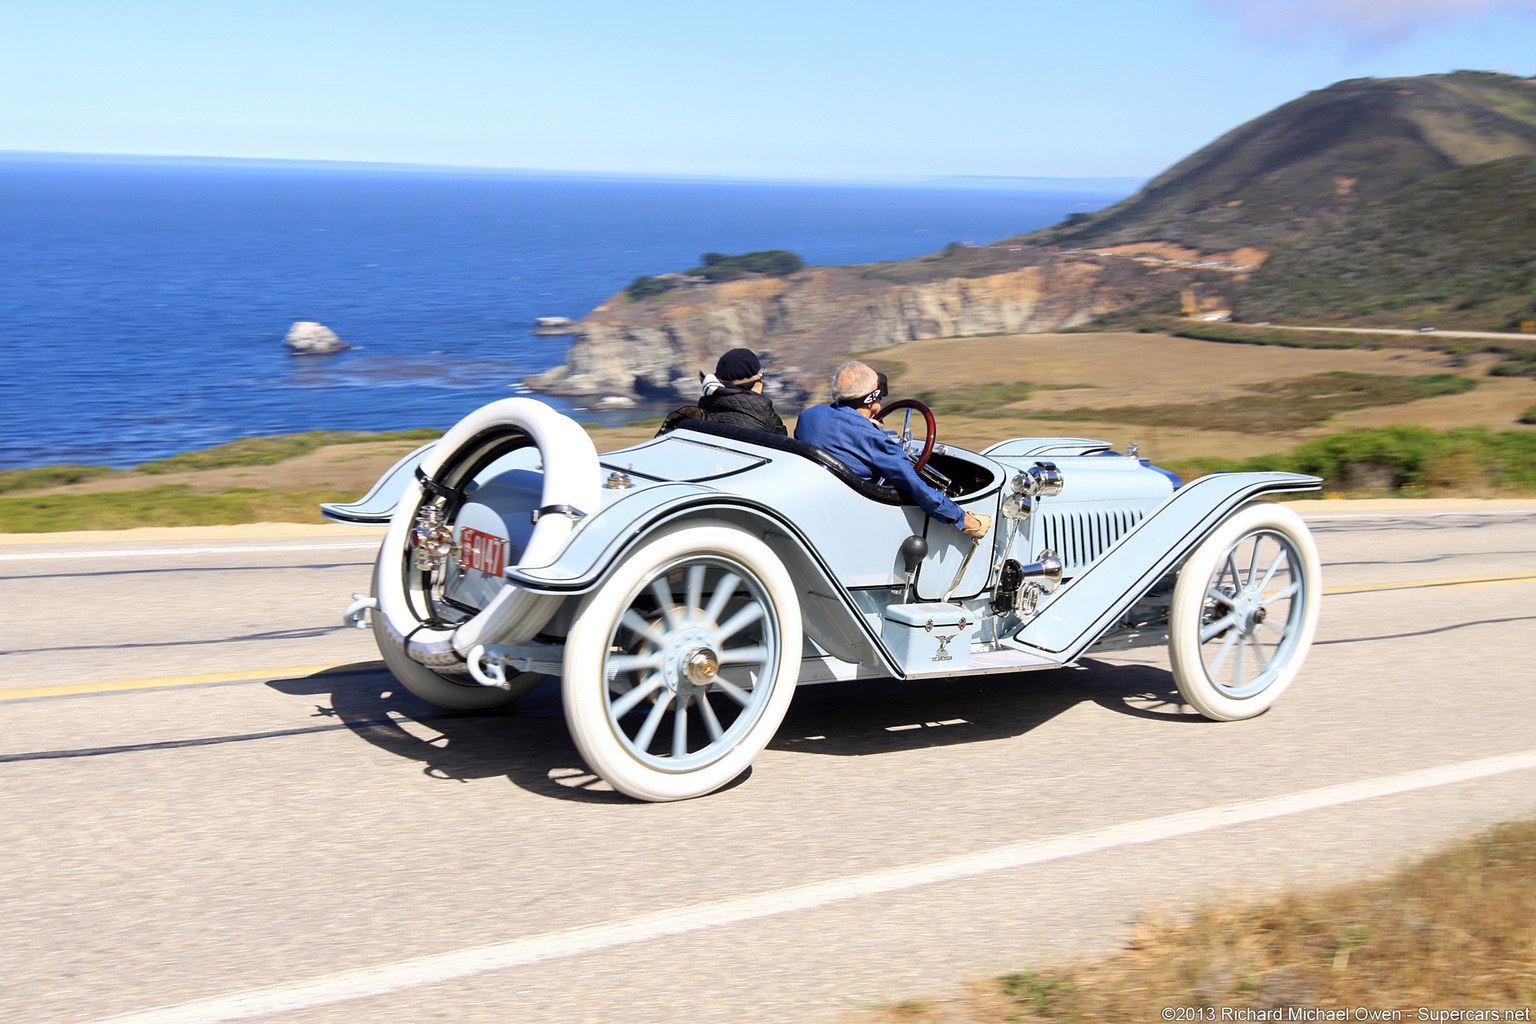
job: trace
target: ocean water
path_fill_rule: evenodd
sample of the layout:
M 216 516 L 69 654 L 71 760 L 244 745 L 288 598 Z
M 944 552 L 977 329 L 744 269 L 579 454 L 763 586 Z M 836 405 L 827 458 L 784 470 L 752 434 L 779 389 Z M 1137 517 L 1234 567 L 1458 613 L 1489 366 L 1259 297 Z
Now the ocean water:
M 0 160 L 0 468 L 71 462 L 125 466 L 246 436 L 323 429 L 445 428 L 477 405 L 507 396 L 520 377 L 560 363 L 569 339 L 532 336 L 535 316 L 580 316 L 638 276 L 687 269 L 705 252 L 789 248 L 810 263 L 852 263 L 919 256 L 952 241 L 988 241 L 1053 223 L 1071 211 L 1100 208 L 1119 196 L 1096 193 L 601 180 L 462 173 Z M 281 342 L 296 320 L 322 321 L 357 349 L 329 356 L 296 357 Z M 558 400 L 578 417 L 599 418 Z

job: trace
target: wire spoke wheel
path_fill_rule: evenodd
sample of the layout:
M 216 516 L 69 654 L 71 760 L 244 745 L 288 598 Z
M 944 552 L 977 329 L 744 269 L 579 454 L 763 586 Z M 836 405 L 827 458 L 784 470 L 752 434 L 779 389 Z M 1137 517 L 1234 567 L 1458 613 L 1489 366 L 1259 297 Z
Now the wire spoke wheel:
M 687 771 L 712 763 L 730 749 L 761 717 L 772 689 L 772 668 L 778 664 L 780 638 L 773 601 L 762 584 L 743 565 L 719 556 L 684 558 L 657 570 L 637 588 L 613 629 L 604 668 L 611 725 L 636 760 L 662 771 Z
M 1320 565 L 1310 534 L 1298 516 L 1281 506 L 1261 502 L 1238 511 L 1199 546 L 1180 572 L 1170 613 L 1169 650 L 1174 675 L 1184 699 L 1204 716 L 1222 721 L 1251 717 L 1267 709 L 1299 672 L 1316 629 L 1320 592 Z
M 1274 530 L 1259 530 L 1242 537 L 1221 561 L 1209 582 L 1200 631 L 1202 663 L 1209 681 L 1224 695 L 1241 700 L 1260 692 L 1272 682 L 1299 637 L 1304 621 L 1305 600 L 1301 598 L 1297 566 L 1302 561 L 1292 542 Z
M 564 697 L 572 735 L 590 767 L 620 791 L 645 800 L 681 799 L 713 791 L 740 774 L 769 740 L 783 718 L 798 675 L 801 641 L 798 596 L 783 566 L 761 540 L 732 526 L 677 527 L 645 542 L 579 609 L 566 645 Z

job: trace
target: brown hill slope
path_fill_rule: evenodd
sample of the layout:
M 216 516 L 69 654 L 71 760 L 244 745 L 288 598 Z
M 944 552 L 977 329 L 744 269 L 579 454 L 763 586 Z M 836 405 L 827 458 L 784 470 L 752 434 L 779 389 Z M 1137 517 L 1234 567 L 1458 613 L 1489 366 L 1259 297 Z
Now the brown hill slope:
M 1248 246 L 1269 250 L 1405 186 L 1459 167 L 1513 156 L 1536 155 L 1536 80 L 1477 71 L 1406 78 L 1350 80 L 1307 94 L 1237 128 L 1165 171 L 1133 196 L 1101 212 L 1021 237 L 1033 244 L 1110 245 L 1161 239 L 1212 253 Z

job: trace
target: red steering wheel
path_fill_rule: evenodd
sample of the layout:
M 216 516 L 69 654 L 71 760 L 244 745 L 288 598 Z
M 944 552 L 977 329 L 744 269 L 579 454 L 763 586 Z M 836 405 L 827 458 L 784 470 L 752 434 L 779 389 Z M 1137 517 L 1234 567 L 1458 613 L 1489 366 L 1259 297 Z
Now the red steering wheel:
M 882 422 L 887 415 L 898 410 L 916 410 L 923 416 L 926 425 L 927 437 L 920 456 L 913 458 L 908 451 L 915 470 L 921 471 L 928 463 L 934 449 L 936 438 L 936 423 L 933 411 L 924 403 L 915 399 L 902 399 L 882 406 L 879 412 L 874 415 L 873 419 Z M 904 449 L 907 449 L 911 438 L 909 417 L 900 440 Z

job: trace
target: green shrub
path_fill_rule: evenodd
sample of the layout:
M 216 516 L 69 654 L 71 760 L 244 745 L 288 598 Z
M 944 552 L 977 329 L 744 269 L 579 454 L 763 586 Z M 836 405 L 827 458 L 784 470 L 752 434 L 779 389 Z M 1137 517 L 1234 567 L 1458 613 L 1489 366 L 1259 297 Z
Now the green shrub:
M 1323 477 L 1328 490 L 1386 489 L 1523 490 L 1536 489 L 1536 432 L 1520 431 L 1494 432 L 1482 427 L 1453 428 L 1445 431 L 1414 425 L 1398 425 L 1333 434 L 1303 443 L 1290 451 L 1252 458 L 1239 464 L 1224 460 L 1196 460 L 1182 465 L 1186 471 L 1200 465 L 1206 471 L 1227 470 L 1296 472 Z
M 1266 331 L 1214 324 L 1206 326 L 1179 327 L 1171 332 L 1174 336 L 1202 340 L 1230 343 L 1316 349 L 1350 349 L 1359 347 L 1363 342 L 1357 338 L 1314 333 L 1305 335 L 1276 331 Z
M 1492 365 L 1487 373 L 1493 376 L 1519 376 L 1536 377 L 1536 351 L 1526 350 L 1505 353 L 1506 358 Z
M 1536 424 L 1536 405 L 1533 405 L 1522 413 L 1518 420 L 1519 422 L 1527 424 Z
M 671 282 L 646 275 L 642 275 L 634 280 L 624 291 L 631 301 L 641 301 L 664 293 L 672 288 Z
M 702 276 L 715 283 L 738 279 L 753 274 L 775 277 L 788 276 L 804 268 L 804 263 L 797 253 L 776 249 L 750 252 L 733 256 L 717 253 L 705 253 L 701 258 L 704 264 L 685 272 L 691 276 Z

